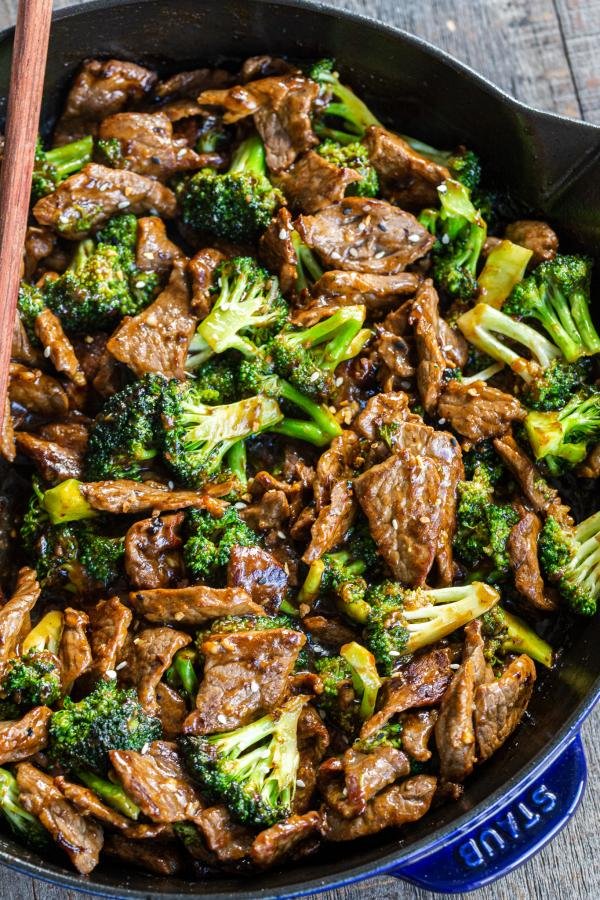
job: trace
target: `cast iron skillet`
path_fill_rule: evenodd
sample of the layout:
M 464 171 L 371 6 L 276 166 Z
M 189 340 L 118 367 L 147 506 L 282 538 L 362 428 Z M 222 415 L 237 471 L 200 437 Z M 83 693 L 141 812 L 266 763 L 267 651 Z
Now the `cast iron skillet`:
M 338 10 L 300 0 L 99 0 L 55 15 L 46 77 L 45 122 L 57 113 L 66 86 L 78 64 L 86 57 L 122 57 L 168 72 L 260 53 L 336 58 L 343 73 L 382 117 L 400 130 L 442 147 L 463 142 L 480 153 L 486 168 L 530 207 L 556 224 L 567 242 L 600 258 L 600 128 L 528 109 L 437 49 L 405 33 Z M 193 882 L 144 876 L 121 866 L 103 866 L 86 879 L 66 868 L 61 857 L 49 863 L 0 835 L 0 862 L 20 871 L 69 888 L 120 897 L 280 898 L 318 891 L 386 872 L 441 892 L 470 890 L 506 873 L 544 845 L 569 818 L 581 796 L 585 781 L 585 764 L 578 728 L 600 693 L 600 617 L 574 632 L 557 668 L 540 676 L 527 718 L 514 736 L 467 784 L 463 800 L 439 808 L 400 836 L 389 831 L 365 841 L 325 846 L 318 855 L 257 877 L 225 878 Z M 0 34 L 0 94 L 7 93 L 12 30 Z

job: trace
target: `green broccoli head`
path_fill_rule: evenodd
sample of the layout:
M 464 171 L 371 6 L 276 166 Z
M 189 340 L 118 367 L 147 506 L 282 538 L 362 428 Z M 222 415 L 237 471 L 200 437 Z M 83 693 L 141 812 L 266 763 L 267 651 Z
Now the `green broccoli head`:
M 28 847 L 39 852 L 43 852 L 51 849 L 52 841 L 48 832 L 41 824 L 37 818 L 23 808 L 20 801 L 18 784 L 13 774 L 5 768 L 0 768 L 0 812 L 15 837 Z
M 600 512 L 597 512 L 572 529 L 562 525 L 552 516 L 548 517 L 540 534 L 538 543 L 540 560 L 545 575 L 556 584 L 561 595 L 573 612 L 582 615 L 590 616 L 595 614 L 600 596 Z
M 93 149 L 93 139 L 90 135 L 83 138 L 48 151 L 44 150 L 43 144 L 39 136 L 36 144 L 32 182 L 32 196 L 35 201 L 55 191 L 59 184 L 70 175 L 78 171 L 92 159 Z
M 84 473 L 87 480 L 141 479 L 143 473 L 151 467 L 160 449 L 161 441 L 161 422 L 160 418 L 161 396 L 167 382 L 162 375 L 147 374 L 107 400 L 97 416 L 90 433 L 84 464 Z
M 486 560 L 492 565 L 488 578 L 493 581 L 504 578 L 509 573 L 509 562 L 507 548 L 508 537 L 512 528 L 519 520 L 519 515 L 510 505 L 498 504 L 494 501 L 494 491 L 489 467 L 483 463 L 478 462 L 475 466 L 472 480 L 459 482 L 457 489 L 457 506 L 456 517 L 457 523 L 454 546 L 457 555 L 467 566 L 476 566 Z
M 215 802 L 225 802 L 230 812 L 243 824 L 265 828 L 289 816 L 295 792 L 299 758 L 297 743 L 297 731 L 298 721 L 307 698 L 296 695 L 273 713 L 232 731 L 208 736 L 185 735 L 180 740 L 180 748 L 190 775 Z
M 402 749 L 402 741 L 403 723 L 390 721 L 386 723 L 383 727 L 366 739 L 357 739 L 353 745 L 353 749 L 360 752 L 367 753 L 382 747 L 390 747 L 396 749 Z
M 504 666 L 504 656 L 511 653 L 520 654 L 525 653 L 533 659 L 549 668 L 553 665 L 554 657 L 553 651 L 549 644 L 540 637 L 529 624 L 497 604 L 481 617 L 482 632 L 485 642 L 484 656 L 494 666 Z
M 585 459 L 589 446 L 600 439 L 600 390 L 590 387 L 579 392 L 560 410 L 541 412 L 534 410 L 529 412 L 524 423 L 525 431 L 537 461 L 543 459 L 552 475 L 560 475 Z
M 344 195 L 348 196 L 375 197 L 379 194 L 379 179 L 376 171 L 369 161 L 369 154 L 366 146 L 358 141 L 344 144 L 329 139 L 322 142 L 317 148 L 317 152 L 328 161 L 338 166 L 353 169 L 361 176 L 362 180 L 349 184 Z
M 566 405 L 577 391 L 589 380 L 591 373 L 591 361 L 587 358 L 582 358 L 572 363 L 561 360 L 554 360 L 539 376 L 532 379 L 525 387 L 522 397 L 529 408 L 537 411 L 544 412 L 561 409 Z
M 218 356 L 212 356 L 205 361 L 195 365 L 194 354 L 191 353 L 186 364 L 189 371 L 193 371 L 195 385 L 198 396 L 204 403 L 212 405 L 229 403 L 237 399 L 240 393 L 238 379 L 238 366 L 230 359 L 228 354 L 222 354 Z
M 92 692 L 77 703 L 65 697 L 63 709 L 54 712 L 50 720 L 48 752 L 52 760 L 68 769 L 89 769 L 102 775 L 106 775 L 109 764 L 109 751 L 114 750 L 129 750 L 140 751 L 148 744 L 162 737 L 161 723 L 157 718 L 147 715 L 138 701 L 135 689 L 123 690 L 118 688 L 115 681 L 101 681 L 97 683 Z
M 61 692 L 61 674 L 57 658 L 53 653 L 46 651 L 31 651 L 21 657 L 13 657 L 5 664 L 0 677 L 0 698 L 3 706 L 7 703 L 14 704 L 19 710 L 24 711 L 34 706 L 45 705 L 51 706 L 59 699 Z
M 317 697 L 317 703 L 338 727 L 348 735 L 354 735 L 362 722 L 370 718 L 374 713 L 378 693 L 381 683 L 373 654 L 365 647 L 355 642 L 351 642 L 341 647 L 339 656 L 317 659 L 314 665 L 322 681 L 324 691 Z
M 362 100 L 347 86 L 342 84 L 338 73 L 335 69 L 335 62 L 331 59 L 322 59 L 310 67 L 308 74 L 320 86 L 322 103 L 318 116 L 314 123 L 314 129 L 321 138 L 328 138 L 340 144 L 351 144 L 363 137 L 368 127 L 381 124 Z
M 22 322 L 30 339 L 34 344 L 38 344 L 39 342 L 35 333 L 35 322 L 37 318 L 46 308 L 46 304 L 41 289 L 36 286 L 21 282 L 19 289 L 18 300 L 18 311 Z
M 370 606 L 364 633 L 365 644 L 374 655 L 379 669 L 383 675 L 390 675 L 402 656 L 407 652 L 406 648 L 410 636 L 404 616 L 404 610 L 406 590 L 397 583 L 390 581 L 385 581 L 370 588 L 365 599 Z
M 276 210 L 285 203 L 282 193 L 272 185 L 267 176 L 264 147 L 259 137 L 255 135 L 243 141 L 234 153 L 229 171 L 222 173 L 208 168 L 202 169 L 181 185 L 179 195 L 184 223 L 197 231 L 207 233 L 236 242 L 254 242 L 267 226 Z
M 229 506 L 221 518 L 214 517 L 207 510 L 191 509 L 186 512 L 186 522 L 187 538 L 184 544 L 184 558 L 187 570 L 195 579 L 211 583 L 216 579 L 222 580 L 223 573 L 229 561 L 231 552 L 234 546 L 251 547 L 260 545 L 260 538 L 240 517 L 238 510 L 233 506 Z

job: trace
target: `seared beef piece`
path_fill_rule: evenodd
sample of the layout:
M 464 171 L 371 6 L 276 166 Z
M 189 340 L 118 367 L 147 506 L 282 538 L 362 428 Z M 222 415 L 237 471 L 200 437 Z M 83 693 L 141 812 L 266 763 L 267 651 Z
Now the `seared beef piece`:
M 2 428 L 0 436 L 0 452 L 6 461 L 13 462 L 16 456 L 16 448 L 14 428 L 11 410 L 10 400 L 7 393 L 4 402 L 4 414 L 2 424 Z
M 507 544 L 510 564 L 514 574 L 516 591 L 525 599 L 526 603 L 543 612 L 555 612 L 556 604 L 546 592 L 544 582 L 540 570 L 537 547 L 538 537 L 542 527 L 541 521 L 535 513 L 522 509 L 520 521 L 512 527 Z
M 145 711 L 153 716 L 158 713 L 158 703 L 156 697 L 156 687 L 171 663 L 176 652 L 191 643 L 191 637 L 186 633 L 166 627 L 141 629 L 126 646 L 125 659 L 126 665 L 119 670 L 119 677 L 125 685 L 134 686 L 137 690 L 139 700 Z
M 337 483 L 332 488 L 329 503 L 320 510 L 311 529 L 311 541 L 302 558 L 305 563 L 310 564 L 321 557 L 340 543 L 352 524 L 356 514 L 356 504 L 351 481 L 345 480 Z
M 94 820 L 82 815 L 69 803 L 55 784 L 52 778 L 29 763 L 21 763 L 16 770 L 20 802 L 26 810 L 39 819 L 41 823 L 50 833 L 55 842 L 66 852 L 75 868 L 82 874 L 89 874 L 99 862 L 99 856 L 103 843 L 103 830 Z
M 241 82 L 245 83 L 252 81 L 258 78 L 265 78 L 269 76 L 293 73 L 299 73 L 300 70 L 289 62 L 281 58 L 265 55 L 257 55 L 249 58 L 245 60 L 240 71 Z
M 299 652 L 306 640 L 303 633 L 281 628 L 264 631 L 252 631 L 218 635 L 203 642 L 201 649 L 205 660 L 204 675 L 196 699 L 196 707 L 184 724 L 184 733 L 201 734 L 229 731 L 247 723 L 277 707 L 286 696 L 288 678 L 293 669 Z
M 338 618 L 327 617 L 320 615 L 311 615 L 303 618 L 302 622 L 303 626 L 318 644 L 322 644 L 337 650 L 344 644 L 351 642 L 355 639 L 355 634 L 354 630 Z
M 206 248 L 198 251 L 188 263 L 188 270 L 191 280 L 191 309 L 199 320 L 204 319 L 212 307 L 212 298 L 210 292 L 213 282 L 215 269 L 225 258 L 224 254 L 219 250 L 211 248 Z
M 119 142 L 120 154 L 116 168 L 129 170 L 165 182 L 178 173 L 200 168 L 202 161 L 183 139 L 175 138 L 171 121 L 163 112 L 145 113 L 125 112 L 108 117 L 102 121 L 99 127 L 99 139 Z
M 248 506 L 240 510 L 240 517 L 255 531 L 265 531 L 270 529 L 281 530 L 285 527 L 290 517 L 291 511 L 286 494 L 281 490 L 267 490 L 257 503 Z
M 65 334 L 60 321 L 49 309 L 44 309 L 36 318 L 34 325 L 36 335 L 46 352 L 55 369 L 59 372 L 63 373 L 75 384 L 80 387 L 85 386 L 86 381 L 84 373 L 75 354 L 72 344 Z
M 419 417 L 411 413 L 408 406 L 409 398 L 407 394 L 403 392 L 377 393 L 368 400 L 364 407 L 354 420 L 352 427 L 359 437 L 364 438 L 372 445 L 381 440 L 381 430 L 408 420 L 418 422 L 422 421 Z M 385 449 L 381 452 L 383 456 L 388 456 L 389 450 L 385 444 Z
M 63 693 L 67 695 L 76 679 L 88 670 L 92 662 L 92 654 L 87 635 L 87 628 L 89 621 L 87 614 L 80 610 L 67 607 L 64 611 L 64 625 L 58 653 L 61 664 L 61 681 Z
M 291 214 L 285 207 L 281 207 L 261 237 L 259 244 L 259 253 L 261 260 L 268 269 L 278 276 L 281 290 L 286 297 L 296 290 L 297 270 L 297 256 L 291 238 L 293 227 Z
M 441 477 L 438 463 L 426 456 L 418 456 L 406 450 L 400 450 L 383 462 L 370 468 L 354 481 L 354 492 L 369 522 L 370 530 L 379 552 L 398 580 L 413 587 L 423 585 L 434 562 L 442 521 L 442 510 L 439 504 Z
M 83 456 L 87 448 L 90 420 L 74 411 L 67 421 L 51 422 L 40 427 L 38 431 L 39 436 L 46 440 L 55 442 L 66 448 Z
M 232 819 L 226 806 L 220 805 L 207 808 L 198 817 L 197 824 L 202 834 L 207 851 L 201 858 L 208 863 L 215 862 L 224 864 L 238 861 L 247 857 L 250 851 L 255 834 L 251 829 L 237 823 Z M 187 847 L 195 856 L 195 850 L 201 849 L 199 845 L 193 849 Z
M 577 467 L 576 471 L 578 476 L 586 478 L 596 478 L 600 477 L 600 442 L 593 447 L 586 460 Z
M 333 268 L 377 274 L 396 274 L 426 254 L 433 246 L 433 237 L 412 215 L 384 201 L 358 197 L 350 197 L 319 211 L 313 216 L 300 216 L 296 223 L 296 228 L 307 245 L 314 249 L 325 265 Z
M 430 278 L 421 283 L 412 306 L 408 321 L 414 326 L 416 349 L 418 358 L 417 373 L 417 385 L 425 411 L 430 415 L 434 413 L 441 393 L 446 369 L 452 367 L 444 355 L 439 336 L 439 314 L 438 310 L 439 298 Z
M 72 336 L 72 342 L 78 359 L 88 383 L 92 382 L 98 374 L 100 365 L 103 360 L 107 341 L 109 336 L 104 333 L 98 332 L 93 335 L 88 335 L 84 336 L 76 335 Z
M 408 388 L 416 370 L 416 356 L 414 350 L 414 342 L 409 330 L 408 315 L 412 305 L 412 301 L 406 301 L 402 306 L 388 314 L 383 322 L 374 324 L 376 337 L 371 346 L 373 354 L 378 365 L 378 381 L 384 385 L 384 392 L 401 387 Z
M 105 600 L 101 600 L 89 610 L 90 633 L 90 645 L 92 653 L 92 663 L 90 669 L 90 675 L 96 678 L 105 676 L 107 672 L 114 672 L 122 649 L 124 647 L 132 617 L 131 610 L 124 606 L 118 598 L 114 596 Z
M 410 772 L 410 762 L 403 752 L 395 748 L 382 746 L 368 753 L 348 749 L 341 758 L 331 757 L 321 766 L 320 773 L 321 789 L 327 804 L 344 819 L 352 819 L 365 812 L 368 801 L 385 788 Z
M 535 664 L 527 655 L 521 655 L 512 661 L 504 671 L 500 678 L 479 686 L 475 693 L 475 732 L 480 762 L 488 759 L 507 739 L 519 723 L 530 700 L 536 676 Z
M 545 222 L 534 220 L 519 220 L 507 225 L 504 236 L 512 242 L 531 250 L 533 254 L 529 266 L 536 266 L 542 262 L 551 260 L 556 256 L 559 246 L 558 237 L 552 228 Z
M 120 830 L 125 829 L 132 825 L 132 820 L 103 803 L 95 792 L 82 785 L 71 782 L 61 775 L 53 779 L 56 786 L 67 800 L 84 816 L 92 817 L 104 824 Z
M 325 754 L 330 742 L 329 733 L 318 713 L 311 705 L 307 704 L 303 709 L 299 718 L 297 734 L 298 748 L 300 757 L 297 775 L 297 785 L 291 811 L 295 814 L 302 814 L 308 811 L 312 803 L 317 784 L 318 767 Z
M 371 163 L 378 173 L 383 195 L 391 197 L 400 207 L 419 210 L 427 206 L 438 205 L 437 187 L 450 177 L 448 169 L 428 159 L 413 149 L 401 137 L 378 126 L 371 126 L 367 131 L 365 139 Z
M 441 317 L 438 318 L 438 336 L 441 349 L 444 356 L 451 366 L 462 368 L 467 365 L 469 353 L 469 345 L 458 329 L 454 328 L 450 325 Z
M 454 430 L 475 443 L 488 438 L 499 437 L 510 429 L 512 422 L 524 421 L 527 412 L 516 397 L 490 386 L 484 380 L 466 384 L 451 379 L 445 386 L 439 401 L 438 410 L 439 415 L 446 420 Z
M 32 460 L 44 480 L 50 483 L 61 481 L 68 478 L 80 478 L 82 471 L 82 455 L 58 443 L 50 441 L 26 432 L 17 432 L 14 437 L 18 451 Z
M 129 61 L 113 60 L 89 60 L 84 62 L 70 89 L 62 115 L 54 131 L 54 144 L 59 146 L 87 135 L 97 133 L 97 123 L 102 121 L 105 117 L 119 112 L 131 103 L 139 101 L 150 91 L 156 80 L 156 74 Z
M 227 573 L 227 583 L 230 588 L 243 588 L 260 607 L 270 606 L 277 608 L 287 592 L 288 584 L 288 575 L 282 565 L 268 552 L 258 547 L 250 547 L 234 546 L 231 550 Z
M 11 598 L 0 607 L 0 663 L 6 662 L 15 652 L 17 646 L 30 629 L 30 618 L 29 614 L 34 607 L 40 595 L 40 587 L 34 570 L 24 566 L 18 572 L 16 586 Z
M 418 775 L 399 784 L 390 786 L 369 801 L 363 814 L 351 820 L 343 818 L 335 811 L 325 807 L 322 835 L 329 841 L 345 841 L 376 833 L 390 826 L 396 827 L 418 820 L 428 812 L 435 792 L 437 780 L 434 776 Z
M 260 832 L 254 840 L 249 854 L 254 864 L 262 868 L 268 868 L 283 860 L 296 859 L 315 849 L 318 841 L 313 840 L 318 837 L 321 824 L 321 816 L 317 811 L 313 810 L 300 816 L 294 815 Z
M 120 514 L 136 514 L 150 511 L 161 512 L 191 507 L 204 508 L 219 517 L 226 505 L 207 490 L 198 491 L 188 490 L 169 490 L 167 486 L 152 482 L 141 483 L 123 478 L 123 480 L 91 482 L 82 484 L 80 489 L 84 497 L 93 508 L 99 511 Z M 223 483 L 218 489 L 228 490 L 227 484 Z
M 107 348 L 116 359 L 130 367 L 138 378 L 147 373 L 162 373 L 166 378 L 185 378 L 184 366 L 190 342 L 196 329 L 197 319 L 190 308 L 190 293 L 182 264 L 174 264 L 168 284 L 151 305 L 134 317 L 125 318 L 108 341 Z
M 54 192 L 38 200 L 33 209 L 33 215 L 39 224 L 53 227 L 59 234 L 71 240 L 80 240 L 102 225 L 111 217 L 125 210 L 136 215 L 154 214 L 170 220 L 175 216 L 177 207 L 175 195 L 171 190 L 155 180 L 130 171 L 113 169 L 90 162 L 79 172 L 64 180 Z
M 105 854 L 123 863 L 159 876 L 172 876 L 180 874 L 185 868 L 184 856 L 179 844 L 157 840 L 142 841 L 128 839 L 122 835 L 107 835 L 103 850 Z
M 156 97 L 163 100 L 177 98 L 195 99 L 201 91 L 227 86 L 233 79 L 231 74 L 223 69 L 202 68 L 193 70 L 175 73 L 164 80 L 159 81 L 155 88 L 154 93 Z
M 30 226 L 27 230 L 25 239 L 24 252 L 24 263 L 23 278 L 26 280 L 31 280 L 38 269 L 39 263 L 47 258 L 53 251 L 56 245 L 57 240 L 56 236 L 52 230 L 48 228 L 42 228 L 34 226 Z
M 175 740 L 181 733 L 184 721 L 187 715 L 187 706 L 185 701 L 181 695 L 176 691 L 163 682 L 159 682 L 156 689 L 156 697 L 158 704 L 158 710 L 157 714 L 161 722 L 165 739 L 170 740 Z
M 16 762 L 29 757 L 45 749 L 48 742 L 48 728 L 52 710 L 45 706 L 38 706 L 30 710 L 19 719 L 0 722 L 0 765 Z
M 183 259 L 184 255 L 178 246 L 171 241 L 167 236 L 164 222 L 158 216 L 147 216 L 139 219 L 138 224 L 136 248 L 136 266 L 143 271 L 155 272 L 161 276 L 169 274 L 175 262 Z
M 204 91 L 197 99 L 202 105 L 225 107 L 223 118 L 225 123 L 232 123 L 252 114 L 256 128 L 265 145 L 267 165 L 271 171 L 277 173 L 290 167 L 298 155 L 316 145 L 319 141 L 312 129 L 311 115 L 313 106 L 319 92 L 318 85 L 301 75 L 292 74 L 269 77 L 253 81 L 245 86 L 235 86 L 228 90 Z
M 29 366 L 38 366 L 42 365 L 44 359 L 40 351 L 32 345 L 30 340 L 19 316 L 15 316 L 11 350 L 11 358 L 14 363 L 20 363 Z
M 131 526 L 125 535 L 125 569 L 131 587 L 143 589 L 165 588 L 178 584 L 183 577 L 185 571 L 182 554 L 182 539 L 179 531 L 185 514 L 179 513 L 137 521 Z
M 368 310 L 376 312 L 397 302 L 399 297 L 413 295 L 418 287 L 421 279 L 418 274 L 410 272 L 401 272 L 397 274 L 374 274 L 366 272 L 357 272 L 338 270 L 331 270 L 324 273 L 314 286 L 312 292 L 315 297 L 333 297 L 339 305 L 365 304 Z
M 494 439 L 493 444 L 497 452 L 518 481 L 525 496 L 536 512 L 546 516 L 552 516 L 563 525 L 570 526 L 573 522 L 569 509 L 562 501 L 556 489 L 547 484 L 533 462 L 517 443 L 512 433 L 508 432 L 501 437 Z
M 215 588 L 204 585 L 192 585 L 188 587 L 135 591 L 130 594 L 130 601 L 138 614 L 150 621 L 193 627 L 199 626 L 213 619 L 228 615 L 260 615 L 264 613 L 263 608 L 253 601 L 247 591 L 237 587 Z
M 359 442 L 355 434 L 350 431 L 344 431 L 342 435 L 334 438 L 328 449 L 321 455 L 317 464 L 314 485 L 313 484 L 316 507 L 318 513 L 331 502 L 331 494 L 334 486 L 342 480 L 346 480 L 354 474 L 356 460 L 360 452 Z
M 431 709 L 406 713 L 401 715 L 402 731 L 402 749 L 412 758 L 420 762 L 426 762 L 431 758 L 432 754 L 428 747 L 429 740 L 434 728 L 438 714 L 437 710 Z
M 335 165 L 316 152 L 312 150 L 300 157 L 288 171 L 281 175 L 279 185 L 284 192 L 291 207 L 297 211 L 310 214 L 343 199 L 349 185 L 362 179 L 355 169 Z
M 140 808 L 143 814 L 153 822 L 169 824 L 187 820 L 192 820 L 199 815 L 204 805 L 198 792 L 186 774 L 175 745 L 162 741 L 152 743 L 149 752 L 144 754 L 126 750 L 114 750 L 110 752 L 111 763 L 126 793 Z
M 57 380 L 45 374 L 38 369 L 30 369 L 18 363 L 10 363 L 9 395 L 11 402 L 23 407 L 30 412 L 39 414 L 50 419 L 60 418 L 68 412 L 69 406 L 69 400 L 66 392 Z
M 395 675 L 386 682 L 382 690 L 380 709 L 373 717 L 364 723 L 360 735 L 363 740 L 369 738 L 382 728 L 393 716 L 406 710 L 431 706 L 439 704 L 453 676 L 451 651 L 447 648 L 437 648 L 416 656 Z

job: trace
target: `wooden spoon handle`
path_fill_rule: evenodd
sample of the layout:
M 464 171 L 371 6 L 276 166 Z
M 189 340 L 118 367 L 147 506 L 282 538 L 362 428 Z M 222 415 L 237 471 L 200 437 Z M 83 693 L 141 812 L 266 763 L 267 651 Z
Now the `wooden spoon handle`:
M 28 215 L 35 146 L 38 131 L 52 11 L 52 0 L 19 0 L 13 51 L 7 115 L 6 140 L 0 176 L 0 428 L 4 414 L 15 315 Z

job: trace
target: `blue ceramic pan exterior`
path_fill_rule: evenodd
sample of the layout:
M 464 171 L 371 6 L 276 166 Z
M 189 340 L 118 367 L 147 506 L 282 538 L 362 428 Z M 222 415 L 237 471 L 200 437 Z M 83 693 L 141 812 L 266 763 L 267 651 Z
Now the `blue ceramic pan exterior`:
M 334 55 L 341 69 L 385 121 L 441 147 L 463 142 L 480 152 L 487 171 L 513 187 L 517 198 L 557 225 L 567 245 L 600 258 L 600 128 L 528 109 L 437 49 L 405 33 L 328 7 L 296 0 L 99 0 L 55 15 L 48 65 L 45 114 L 49 122 L 59 109 L 65 86 L 82 58 L 118 56 L 157 67 L 166 72 L 267 52 L 309 58 Z M 121 868 L 102 867 L 86 879 L 67 869 L 62 858 L 44 861 L 0 834 L 0 862 L 20 871 L 67 888 L 121 898 L 194 897 L 278 898 L 300 896 L 384 873 L 437 892 L 468 892 L 505 875 L 537 852 L 571 819 L 585 788 L 586 766 L 579 730 L 600 694 L 600 618 L 572 630 L 555 670 L 540 673 L 528 715 L 512 739 L 467 782 L 463 799 L 432 811 L 427 818 L 399 834 L 389 832 L 352 844 L 327 845 L 316 856 L 260 876 L 190 881 L 149 877 Z M 9 78 L 12 31 L 0 35 L 0 93 L 5 95 Z M 580 500 L 590 508 L 598 508 L 598 488 L 592 483 Z

